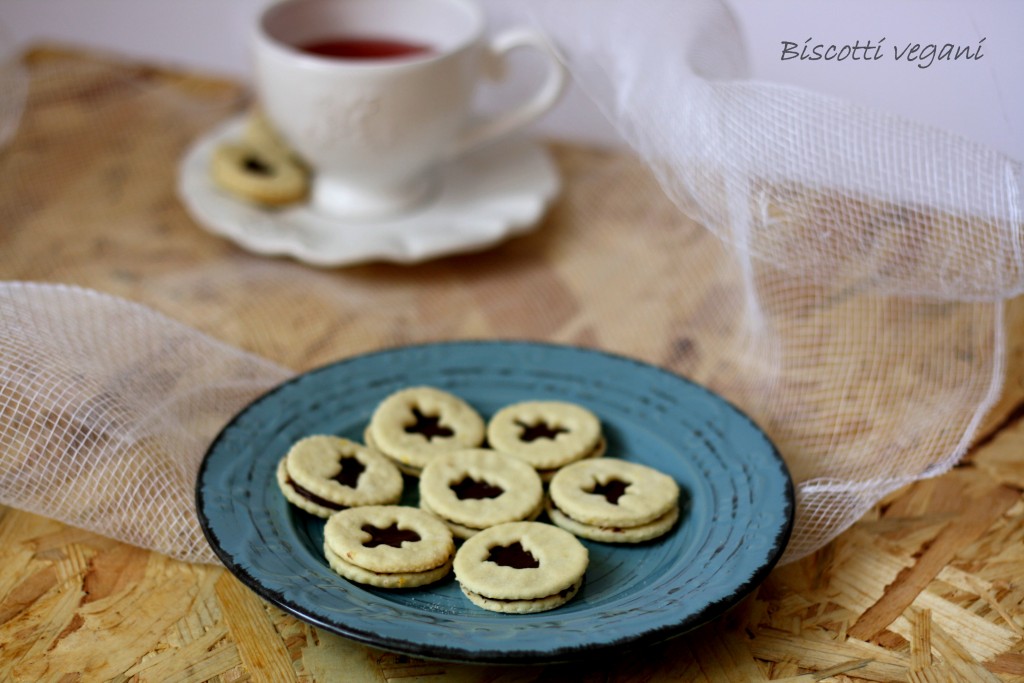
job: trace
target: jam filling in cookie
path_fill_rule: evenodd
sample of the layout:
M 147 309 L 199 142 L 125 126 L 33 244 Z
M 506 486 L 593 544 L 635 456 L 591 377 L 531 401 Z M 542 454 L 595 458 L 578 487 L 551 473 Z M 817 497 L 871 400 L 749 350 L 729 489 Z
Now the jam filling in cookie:
M 362 531 L 369 535 L 369 539 L 363 542 L 363 547 L 372 548 L 382 545 L 386 545 L 392 547 L 401 548 L 404 543 L 413 543 L 421 540 L 420 535 L 412 530 L 399 528 L 396 522 L 385 528 L 380 528 L 367 523 L 361 527 Z
M 291 477 L 286 475 L 286 483 L 294 492 L 312 503 L 334 511 L 342 510 L 345 506 L 338 504 L 315 495 L 295 482 Z
M 507 546 L 498 546 L 491 548 L 488 556 L 487 561 L 500 565 L 520 569 L 535 568 L 539 567 L 539 561 L 529 551 L 524 548 L 520 542 L 515 542 Z
M 410 410 L 415 421 L 412 424 L 405 426 L 404 431 L 410 434 L 421 434 L 428 442 L 439 437 L 453 437 L 454 431 L 441 423 L 439 415 L 426 415 L 422 413 L 418 407 L 414 407 Z
M 541 439 L 553 440 L 560 434 L 570 433 L 568 429 L 556 426 L 553 427 L 544 421 L 539 421 L 533 424 L 527 424 L 519 420 L 515 420 L 515 424 L 521 428 L 519 439 L 524 442 L 529 443 Z
M 485 481 L 479 481 L 468 476 L 457 483 L 449 486 L 459 500 L 474 499 L 476 500 L 496 498 L 504 493 L 503 487 L 493 485 Z

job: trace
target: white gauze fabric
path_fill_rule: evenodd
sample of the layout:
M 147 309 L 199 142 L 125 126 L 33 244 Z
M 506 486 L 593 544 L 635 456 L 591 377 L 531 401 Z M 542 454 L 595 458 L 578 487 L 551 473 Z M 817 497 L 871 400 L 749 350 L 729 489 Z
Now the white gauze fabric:
M 195 479 L 204 451 L 227 421 L 255 397 L 292 373 L 267 361 L 227 345 L 144 307 L 93 291 L 64 286 L 32 283 L 0 283 L 0 486 L 0 502 L 189 561 L 214 561 L 194 513 Z

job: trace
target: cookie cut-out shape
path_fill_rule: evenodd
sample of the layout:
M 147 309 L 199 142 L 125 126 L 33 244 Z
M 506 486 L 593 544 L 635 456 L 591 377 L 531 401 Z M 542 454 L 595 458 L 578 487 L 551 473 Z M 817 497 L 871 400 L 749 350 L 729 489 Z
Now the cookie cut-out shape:
M 520 569 L 533 568 L 539 568 L 539 561 L 527 550 L 518 541 L 508 546 L 500 546 L 491 548 L 487 561 L 503 566 L 511 567 Z
M 363 547 L 372 548 L 382 545 L 387 545 L 391 547 L 400 548 L 406 543 L 413 543 L 421 540 L 419 534 L 412 530 L 399 528 L 396 522 L 385 528 L 379 528 L 370 524 L 362 525 L 361 530 L 369 535 L 370 539 L 363 542 Z
M 531 443 L 539 439 L 544 439 L 553 440 L 560 434 L 570 433 L 568 429 L 555 426 L 554 428 L 543 421 L 530 425 L 517 420 L 516 424 L 522 429 L 519 438 L 521 442 Z
M 448 522 L 456 536 L 465 538 L 482 529 L 502 523 L 532 519 L 541 513 L 543 505 L 543 485 L 537 472 L 526 462 L 514 456 L 487 449 L 465 449 L 436 456 L 422 471 L 419 483 L 420 505 Z
M 466 540 L 456 553 L 453 568 L 462 592 L 475 604 L 487 610 L 509 613 L 529 613 L 549 610 L 564 604 L 578 592 L 589 563 L 589 554 L 585 546 L 572 534 L 552 525 L 535 522 L 512 522 L 491 527 Z
M 595 483 L 594 488 L 589 491 L 590 493 L 603 496 L 610 504 L 617 505 L 618 501 L 628 488 L 631 485 L 618 479 L 613 479 L 605 483 Z
M 377 405 L 364 435 L 368 443 L 396 462 L 402 471 L 416 476 L 436 456 L 450 451 L 481 446 L 485 436 L 485 423 L 475 409 L 462 399 L 448 392 L 433 387 L 419 386 L 400 390 L 388 396 Z
M 436 438 L 452 437 L 454 434 L 453 430 L 442 424 L 440 416 L 434 415 L 424 415 L 418 408 L 413 407 L 411 411 L 415 419 L 414 423 L 405 427 L 404 432 L 411 434 L 421 434 L 428 442 Z

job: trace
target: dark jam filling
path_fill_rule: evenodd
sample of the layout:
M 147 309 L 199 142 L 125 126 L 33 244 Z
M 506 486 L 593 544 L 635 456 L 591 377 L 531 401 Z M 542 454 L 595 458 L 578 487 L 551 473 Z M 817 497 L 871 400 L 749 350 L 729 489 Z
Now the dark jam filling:
M 325 508 L 337 511 L 346 507 L 320 497 L 299 485 L 290 477 L 287 477 L 287 483 L 296 493 L 309 501 Z
M 257 175 L 266 176 L 270 176 L 274 175 L 274 170 L 260 159 L 252 155 L 244 157 L 243 164 L 246 171 Z
M 505 598 L 490 598 L 486 596 L 482 596 L 491 601 L 503 603 L 528 602 L 541 601 L 557 597 L 562 598 L 566 597 L 572 594 L 577 588 L 577 584 L 573 584 L 555 594 L 538 598 L 507 599 Z
M 504 489 L 499 486 L 492 485 L 485 481 L 478 481 L 466 475 L 460 482 L 449 486 L 459 500 L 473 499 L 477 500 L 484 499 L 493 499 L 498 497 L 504 493 Z
M 601 484 L 596 482 L 593 488 L 589 490 L 589 493 L 603 496 L 610 504 L 617 505 L 620 497 L 624 495 L 630 484 L 617 479 L 612 479 L 605 484 Z
M 414 407 L 411 412 L 416 422 L 405 427 L 405 433 L 417 433 L 423 435 L 428 442 L 437 437 L 450 437 L 454 435 L 453 429 L 441 424 L 440 415 L 425 415 L 419 409 Z
M 366 524 L 361 527 L 362 531 L 369 534 L 371 538 L 367 541 L 363 543 L 363 547 L 372 548 L 382 545 L 399 548 L 406 542 L 416 542 L 422 539 L 415 531 L 399 528 L 397 522 L 388 527 L 380 528 L 370 524 Z
M 366 470 L 365 465 L 354 457 L 345 457 L 340 460 L 340 471 L 333 479 L 344 486 L 352 488 L 357 488 L 360 475 Z
M 519 569 L 538 568 L 541 564 L 528 550 L 524 548 L 520 542 L 515 542 L 510 545 L 491 548 L 487 561 L 503 566 Z
M 522 442 L 532 442 L 541 438 L 553 440 L 560 434 L 569 432 L 569 430 L 561 427 L 553 427 L 542 421 L 537 422 L 536 424 L 530 425 L 516 419 L 515 424 L 523 429 L 519 437 Z

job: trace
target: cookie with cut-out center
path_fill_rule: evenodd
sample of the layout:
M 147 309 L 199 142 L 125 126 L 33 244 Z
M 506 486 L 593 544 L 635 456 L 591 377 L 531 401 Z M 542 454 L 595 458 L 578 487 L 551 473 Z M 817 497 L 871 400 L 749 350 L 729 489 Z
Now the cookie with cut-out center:
M 400 390 L 388 396 L 376 407 L 365 433 L 367 443 L 395 461 L 403 472 L 417 476 L 422 469 L 434 457 L 443 453 L 481 446 L 485 436 L 485 422 L 475 409 L 462 399 L 450 393 L 432 387 L 420 386 Z
M 313 435 L 297 441 L 277 466 L 277 483 L 288 501 L 314 515 L 326 518 L 334 512 L 349 507 L 395 503 L 400 499 L 403 488 L 403 479 L 396 466 L 387 458 L 374 450 L 342 437 L 327 435 Z
M 548 509 L 551 522 L 577 535 L 594 540 L 617 542 L 638 542 L 656 537 L 668 531 L 678 519 L 679 486 L 671 477 L 648 466 L 615 458 L 603 458 L 577 462 L 563 468 L 550 480 Z
M 342 511 L 330 516 L 324 528 L 324 553 L 333 569 L 342 576 L 361 583 L 390 588 L 420 586 L 440 580 L 450 571 L 455 546 L 451 532 L 441 520 L 427 512 L 413 507 L 393 506 L 365 506 Z
M 529 464 L 515 456 L 486 449 L 465 449 L 435 456 L 421 472 L 419 483 L 420 506 L 442 518 L 459 538 L 466 538 L 480 530 L 497 524 L 534 518 L 541 513 L 543 501 L 543 486 L 539 475 Z
M 589 552 L 575 536 L 557 527 L 542 523 L 525 521 L 502 524 L 487 528 L 464 542 L 456 553 L 453 570 L 463 592 L 473 603 L 487 610 L 509 613 L 529 613 L 549 610 L 566 603 L 578 592 L 589 563 Z
M 243 141 L 222 143 L 214 149 L 210 164 L 210 171 L 213 182 L 219 187 L 238 197 L 263 206 L 279 206 L 298 202 L 306 198 L 310 184 L 308 172 L 292 158 L 268 149 L 260 148 Z
M 526 401 L 504 407 L 492 416 L 487 425 L 487 444 L 495 450 L 516 455 L 526 461 L 548 478 L 560 467 L 579 460 L 603 455 L 605 444 L 599 419 L 589 410 L 577 404 L 558 401 Z

